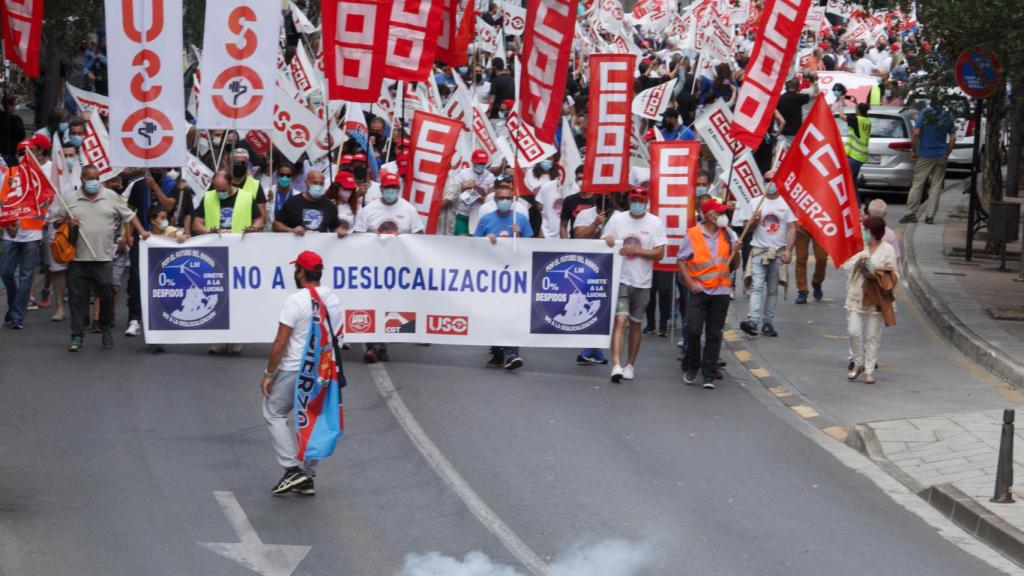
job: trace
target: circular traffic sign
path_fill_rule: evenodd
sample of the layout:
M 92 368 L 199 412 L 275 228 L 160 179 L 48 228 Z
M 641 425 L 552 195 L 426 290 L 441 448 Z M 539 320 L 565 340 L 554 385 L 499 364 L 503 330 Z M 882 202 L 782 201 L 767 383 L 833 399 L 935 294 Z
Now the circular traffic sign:
M 979 48 L 964 51 L 959 57 L 956 63 L 956 75 L 957 81 L 962 91 L 969 96 L 975 98 L 985 98 L 992 94 L 998 85 L 1002 70 L 1001 64 L 995 54 L 989 50 Z

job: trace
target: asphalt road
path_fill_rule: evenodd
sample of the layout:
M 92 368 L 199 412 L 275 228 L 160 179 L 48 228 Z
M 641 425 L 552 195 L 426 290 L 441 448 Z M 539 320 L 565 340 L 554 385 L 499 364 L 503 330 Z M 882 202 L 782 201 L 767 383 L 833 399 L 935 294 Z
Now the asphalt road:
M 50 323 L 46 312 L 32 312 L 23 331 L 0 330 L 0 482 L 0 572 L 3 576 L 253 574 L 249 569 L 201 547 L 198 543 L 240 541 L 213 492 L 231 491 L 263 543 L 312 547 L 293 574 L 389 575 L 399 571 L 407 555 L 434 552 L 459 558 L 475 550 L 526 573 L 427 464 L 387 407 L 354 351 L 347 362 L 346 434 L 335 456 L 322 466 L 314 499 L 272 498 L 268 491 L 280 476 L 260 414 L 258 383 L 268 346 L 249 346 L 239 358 L 210 358 L 202 346 L 172 347 L 166 354 L 149 354 L 139 340 L 118 337 L 115 351 L 101 351 L 98 337 L 87 338 L 84 354 L 67 354 L 67 326 Z M 387 371 L 413 415 L 465 480 L 525 543 L 548 562 L 575 546 L 617 537 L 642 550 L 646 574 L 799 575 L 985 575 L 1001 573 L 963 551 L 860 474 L 851 470 L 746 389 L 750 378 L 736 367 L 716 392 L 683 386 L 670 341 L 646 335 L 635 382 L 611 385 L 605 367 L 577 367 L 571 350 L 526 349 L 526 367 L 515 373 L 485 370 L 486 347 L 394 346 Z

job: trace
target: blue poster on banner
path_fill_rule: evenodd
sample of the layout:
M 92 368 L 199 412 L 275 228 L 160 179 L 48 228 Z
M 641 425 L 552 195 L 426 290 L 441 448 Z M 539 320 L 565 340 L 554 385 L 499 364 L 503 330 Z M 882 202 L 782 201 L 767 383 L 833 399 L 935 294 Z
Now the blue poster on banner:
M 532 261 L 533 281 L 531 292 L 531 334 L 586 334 L 601 335 L 610 333 L 613 304 L 611 300 L 612 290 L 613 254 L 534 252 Z
M 227 247 L 209 247 L 205 248 L 150 248 L 148 277 L 149 325 L 149 330 L 226 330 L 230 328 L 228 259 L 229 251 Z

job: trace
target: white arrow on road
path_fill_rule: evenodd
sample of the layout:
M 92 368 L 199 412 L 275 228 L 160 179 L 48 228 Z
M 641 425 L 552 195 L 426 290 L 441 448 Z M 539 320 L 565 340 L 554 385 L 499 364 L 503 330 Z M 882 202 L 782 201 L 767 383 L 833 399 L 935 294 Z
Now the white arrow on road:
M 303 560 L 310 550 L 309 546 L 263 544 L 232 491 L 216 491 L 214 495 L 239 538 L 240 543 L 197 543 L 222 556 L 238 563 L 263 576 L 290 576 Z

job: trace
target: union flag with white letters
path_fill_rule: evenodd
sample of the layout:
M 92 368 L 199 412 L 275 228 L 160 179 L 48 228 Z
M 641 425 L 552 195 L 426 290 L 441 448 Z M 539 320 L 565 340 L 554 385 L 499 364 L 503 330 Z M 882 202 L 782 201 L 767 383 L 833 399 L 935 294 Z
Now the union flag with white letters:
M 440 206 L 446 181 L 451 168 L 452 159 L 463 127 L 462 122 L 418 110 L 412 118 L 410 165 L 405 177 L 405 184 L 403 195 L 416 209 L 426 222 L 426 234 L 436 234 L 440 212 Z
M 669 241 L 665 256 L 654 264 L 655 269 L 661 271 L 676 271 L 678 249 L 689 228 L 694 225 L 694 206 L 698 166 L 701 144 L 695 141 L 661 141 L 650 143 L 651 165 L 649 203 L 649 212 L 660 217 L 664 224 Z
M 566 87 L 567 75 L 575 29 L 575 19 L 577 11 L 577 0 L 528 0 L 526 11 L 527 17 L 523 45 L 523 66 L 519 88 L 519 100 L 523 122 L 534 127 L 538 138 L 545 143 L 553 142 L 559 120 Z
M 40 44 L 41 32 L 43 24 L 43 0 L 1 0 L 0 5 L 0 22 L 3 26 L 3 34 L 4 54 L 7 59 L 21 68 L 27 77 L 39 77 Z
M 362 103 L 374 103 L 379 98 L 384 78 L 392 4 L 391 0 L 322 0 L 323 43 L 327 46 L 323 52 L 328 99 Z
M 843 140 L 824 96 L 820 94 L 780 165 L 773 180 L 798 219 L 800 224 L 826 251 L 837 268 L 863 249 L 857 195 L 845 152 Z
M 595 54 L 590 57 L 590 78 L 589 101 L 590 112 L 588 120 L 586 157 L 582 190 L 601 194 L 625 191 L 628 185 L 631 124 L 631 107 L 634 88 L 635 55 Z

